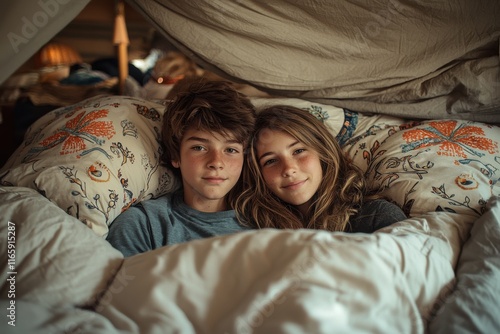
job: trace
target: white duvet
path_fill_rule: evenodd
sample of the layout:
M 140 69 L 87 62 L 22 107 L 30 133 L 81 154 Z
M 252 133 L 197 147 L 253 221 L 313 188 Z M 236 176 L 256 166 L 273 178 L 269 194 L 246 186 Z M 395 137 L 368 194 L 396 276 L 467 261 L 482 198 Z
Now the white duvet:
M 431 313 L 434 301 L 454 280 L 453 268 L 458 252 L 458 244 L 465 229 L 453 225 L 453 218 L 447 214 L 436 214 L 405 222 L 394 228 L 372 235 L 354 235 L 309 231 L 286 231 L 266 230 L 247 232 L 227 237 L 202 240 L 165 248 L 126 259 L 115 280 L 97 308 L 98 312 L 112 321 L 121 331 L 146 333 L 293 333 L 421 333 Z
M 190 242 L 162 248 L 125 259 L 104 240 L 34 191 L 26 188 L 2 187 L 0 191 L 1 235 L 6 235 L 6 220 L 16 223 L 16 327 L 9 326 L 5 320 L 0 326 L 1 332 L 51 333 L 314 333 L 422 333 L 444 299 L 453 289 L 455 281 L 454 268 L 472 222 L 459 219 L 450 213 L 434 213 L 407 220 L 370 235 L 320 232 L 308 230 L 296 231 L 261 230 Z M 2 262 L 2 310 L 9 306 L 6 262 Z M 0 247 L 6 249 L 6 238 L 1 238 Z

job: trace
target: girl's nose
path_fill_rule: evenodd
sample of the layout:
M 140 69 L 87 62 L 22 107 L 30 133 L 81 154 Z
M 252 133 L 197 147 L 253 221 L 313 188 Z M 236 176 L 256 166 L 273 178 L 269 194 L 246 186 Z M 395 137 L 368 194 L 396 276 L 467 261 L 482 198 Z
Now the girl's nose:
M 286 159 L 288 160 L 284 160 L 283 164 L 282 177 L 289 177 L 296 173 L 296 165 L 293 161 Z

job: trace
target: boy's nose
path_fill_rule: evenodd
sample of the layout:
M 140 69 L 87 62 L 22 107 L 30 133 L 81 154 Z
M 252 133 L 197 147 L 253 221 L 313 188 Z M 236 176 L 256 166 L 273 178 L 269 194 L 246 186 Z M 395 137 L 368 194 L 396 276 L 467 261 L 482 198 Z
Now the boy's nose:
M 208 165 L 209 168 L 219 169 L 223 168 L 224 163 L 222 158 L 221 153 L 217 152 L 212 152 L 209 160 L 207 165 Z

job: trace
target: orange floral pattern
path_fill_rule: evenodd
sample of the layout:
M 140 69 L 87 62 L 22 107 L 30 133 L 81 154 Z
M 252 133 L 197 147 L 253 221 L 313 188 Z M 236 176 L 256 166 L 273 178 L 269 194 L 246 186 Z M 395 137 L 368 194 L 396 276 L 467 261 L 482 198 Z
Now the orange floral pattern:
M 44 147 L 53 147 L 58 144 L 62 143 L 62 147 L 60 153 L 62 155 L 69 154 L 84 150 L 86 148 L 85 141 L 89 141 L 96 144 L 101 144 L 105 141 L 99 138 L 104 137 L 108 139 L 114 137 L 115 131 L 111 121 L 98 121 L 97 119 L 107 117 L 109 111 L 105 109 L 104 109 L 87 112 L 83 111 L 73 118 L 66 122 L 65 126 L 58 131 L 41 142 L 40 145 Z
M 478 152 L 478 150 L 486 151 L 491 154 L 498 153 L 498 144 L 489 138 L 485 138 L 484 130 L 481 127 L 463 123 L 458 124 L 458 122 L 453 120 L 447 121 L 437 121 L 429 122 L 429 127 L 409 130 L 403 134 L 403 138 L 408 143 L 402 146 L 403 152 L 407 152 L 416 149 L 437 145 L 439 146 L 438 155 L 453 156 L 457 156 L 462 158 L 466 158 L 468 153 L 477 156 L 484 156 L 484 153 Z
M 24 158 L 23 162 L 29 161 L 42 152 L 56 147 L 61 144 L 60 155 L 70 154 L 82 151 L 86 149 L 86 142 L 96 145 L 103 145 L 106 139 L 112 138 L 116 134 L 112 121 L 107 121 L 99 120 L 108 116 L 108 109 L 101 109 L 99 110 L 93 110 L 89 112 L 83 111 L 79 113 L 73 118 L 67 121 L 64 126 L 58 129 L 55 133 L 40 141 L 38 146 L 32 147 Z

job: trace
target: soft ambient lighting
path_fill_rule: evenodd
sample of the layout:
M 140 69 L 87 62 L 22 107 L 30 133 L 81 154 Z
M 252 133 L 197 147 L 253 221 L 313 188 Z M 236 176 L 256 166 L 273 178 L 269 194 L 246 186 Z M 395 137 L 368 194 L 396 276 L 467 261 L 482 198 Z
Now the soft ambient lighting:
M 40 50 L 35 57 L 35 65 L 39 68 L 51 67 L 55 67 L 63 65 L 67 65 L 69 66 L 78 63 L 82 63 L 82 59 L 76 50 L 69 46 L 64 44 L 58 43 L 49 43 Z

